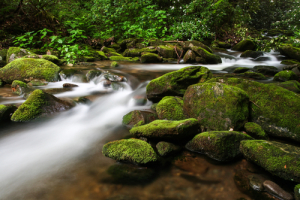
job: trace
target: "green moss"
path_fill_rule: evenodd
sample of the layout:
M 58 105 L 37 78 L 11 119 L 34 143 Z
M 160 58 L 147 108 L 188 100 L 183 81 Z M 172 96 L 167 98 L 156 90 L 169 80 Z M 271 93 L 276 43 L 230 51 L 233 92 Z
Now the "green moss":
M 27 84 L 23 82 L 18 80 L 14 80 L 12 83 L 11 87 L 15 88 L 17 86 L 23 87 L 27 87 Z
M 155 112 L 143 110 L 142 111 L 138 110 L 135 110 L 130 112 L 124 116 L 123 117 L 122 124 L 128 127 L 128 128 L 132 128 L 134 126 L 138 126 L 146 124 L 153 121 L 157 119 L 157 115 Z
M 163 57 L 166 58 L 177 58 L 177 55 L 175 51 L 174 46 L 163 45 L 159 45 L 157 48 L 158 53 Z M 181 52 L 179 48 L 178 51 L 180 51 Z
M 113 48 L 104 47 L 102 50 L 104 53 L 108 54 L 113 53 L 111 52 L 117 53 L 115 49 Z
M 280 53 L 290 58 L 295 59 L 299 61 L 300 61 L 300 48 L 293 47 L 292 45 L 288 44 L 289 45 L 284 45 L 279 48 Z
M 111 67 L 115 67 L 113 68 L 118 67 L 119 67 L 119 64 L 115 61 L 114 61 L 111 63 Z
M 156 149 L 157 147 L 157 152 L 158 152 L 160 156 L 166 156 L 171 154 L 181 149 L 180 148 L 180 147 L 168 142 L 159 142 L 158 144 L 157 142 Z
M 159 63 L 163 61 L 163 60 L 159 55 L 152 53 L 144 53 L 141 57 L 141 62 L 144 63 Z
M 259 73 L 263 73 L 262 74 L 274 76 L 275 74 L 279 72 L 278 68 L 274 67 L 274 66 L 258 65 L 256 66 L 254 66 L 253 70 L 254 70 Z
M 297 80 L 298 78 L 297 76 L 293 71 L 289 70 L 283 70 L 285 71 L 278 72 L 274 77 L 274 81 L 283 81 L 281 82 L 292 80 Z
M 190 40 L 192 41 L 185 41 L 181 43 L 178 43 L 184 47 L 182 48 L 189 48 L 194 46 L 203 48 L 204 49 L 210 53 L 213 53 L 213 51 L 207 46 L 200 42 L 195 40 Z
M 18 58 L 20 58 L 24 56 L 32 54 L 31 52 L 25 49 L 23 49 L 19 47 L 10 47 L 7 52 L 6 62 L 8 63 Z M 14 56 L 11 55 L 14 54 Z
M 111 56 L 109 59 L 113 61 L 122 61 L 135 62 L 139 60 L 139 58 L 124 57 L 122 56 Z
M 194 46 L 193 48 L 192 46 L 192 50 L 197 54 L 195 55 L 198 56 L 198 60 L 196 56 L 196 61 L 199 63 L 206 64 L 215 64 L 222 63 L 222 61 L 220 57 L 221 56 L 215 55 L 209 52 L 203 48 L 202 47 L 198 47 Z
M 255 72 L 247 71 L 249 72 L 241 73 L 240 75 L 245 77 L 252 78 L 258 80 L 265 80 L 266 78 L 263 74 Z
M 242 141 L 240 148 L 241 151 L 245 157 L 258 165 L 262 167 L 271 173 L 284 179 L 299 182 L 300 180 L 300 148 L 294 146 L 273 141 L 257 140 L 249 140 L 247 141 Z
M 263 52 L 259 51 L 246 50 L 246 51 L 241 54 L 240 57 L 247 57 L 256 58 L 260 56 L 263 56 Z
M 104 145 L 102 151 L 103 155 L 119 161 L 123 161 L 132 162 L 138 164 L 147 164 L 155 162 L 157 162 L 159 158 L 151 146 L 151 145 L 144 141 L 136 139 L 125 139 L 121 140 L 110 142 Z
M 236 68 L 233 72 L 234 73 L 243 73 L 250 70 L 249 68 L 245 67 L 240 67 Z
M 143 52 L 156 53 L 157 51 L 156 49 L 144 48 L 140 49 L 126 49 L 123 54 L 123 56 L 128 57 L 140 57 Z
M 300 200 L 300 184 L 299 184 L 295 186 L 294 190 L 294 194 L 295 200 Z
M 25 58 L 21 58 L 15 60 L 4 67 L 0 69 L 0 78 L 4 81 L 8 83 L 12 83 L 15 80 L 19 80 L 24 81 L 24 79 L 27 79 L 31 77 L 38 79 L 44 79 L 47 81 L 57 81 L 59 78 L 58 74 L 60 70 L 60 68 L 56 65 L 49 61 L 42 59 Z
M 156 109 L 159 119 L 177 120 L 181 120 L 185 119 L 185 116 L 183 112 L 183 102 L 182 98 L 178 97 L 168 96 L 166 96 L 157 104 Z
M 296 64 L 300 65 L 300 62 L 296 60 L 284 60 L 279 64 L 292 65 Z
M 54 63 L 57 64 L 60 62 L 58 58 L 54 55 L 43 55 L 42 58 L 49 61 Z
M 246 92 L 245 92 L 239 88 L 219 83 L 201 83 L 199 84 L 191 85 L 187 90 L 184 96 L 184 112 L 187 116 L 192 117 L 198 119 L 200 124 L 208 130 L 227 131 L 231 129 L 238 130 L 243 127 L 248 119 L 249 113 L 248 104 L 249 106 L 249 98 Z
M 108 58 L 103 51 L 96 51 L 98 55 L 98 57 L 99 57 L 103 60 L 108 60 Z
M 197 135 L 189 142 L 185 146 L 188 150 L 197 152 L 205 154 L 214 159 L 220 161 L 229 161 L 234 159 L 237 157 L 241 156 L 241 153 L 239 149 L 240 143 L 243 140 L 251 140 L 253 139 L 249 136 L 243 133 L 232 131 L 226 131 L 218 132 L 214 131 L 216 132 L 207 132 L 201 133 Z
M 254 42 L 250 40 L 243 40 L 241 41 L 232 48 L 232 50 L 239 51 L 254 50 L 256 46 Z
M 128 125 L 131 121 L 132 120 L 133 112 L 129 112 L 129 113 L 123 116 L 122 124 L 124 125 Z
M 75 74 L 79 72 L 78 71 L 73 69 L 65 69 L 63 70 L 59 73 L 61 77 L 65 79 L 70 78 Z
M 261 126 L 257 124 L 252 122 L 247 122 L 249 123 L 246 123 L 244 127 L 246 132 L 251 136 L 256 139 L 264 139 L 264 140 L 268 139 L 268 137 L 266 133 L 264 131 Z
M 160 139 L 173 140 L 179 140 L 188 138 L 197 134 L 199 125 L 197 120 L 195 119 L 190 118 L 185 120 L 178 121 L 160 120 L 156 120 L 148 124 L 132 128 L 130 131 L 131 134 L 137 137 L 155 138 Z
M 217 44 L 219 48 L 230 49 L 231 47 L 232 46 L 228 43 L 218 41 Z
M 295 80 L 291 80 L 291 81 L 282 82 L 274 83 L 270 83 L 270 84 L 278 86 L 294 92 L 296 93 L 300 93 L 300 84 L 299 82 Z

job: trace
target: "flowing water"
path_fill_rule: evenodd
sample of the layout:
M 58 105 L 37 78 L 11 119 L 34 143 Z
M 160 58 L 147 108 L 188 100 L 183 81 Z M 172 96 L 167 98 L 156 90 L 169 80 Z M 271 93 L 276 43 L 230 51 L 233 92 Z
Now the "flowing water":
M 148 81 L 165 73 L 191 65 L 185 64 L 133 64 L 123 63 L 119 69 L 109 71 L 126 76 L 128 80 L 118 91 L 103 86 L 103 77 L 96 78 L 87 83 L 82 81 L 80 75 L 54 83 L 50 83 L 46 86 L 36 87 L 43 89 L 61 89 L 64 83 L 74 83 L 80 87 L 54 94 L 60 98 L 70 98 L 88 96 L 93 102 L 87 105 L 79 104 L 71 110 L 25 124 L 11 123 L 2 125 L 0 139 L 0 200 L 20 199 L 29 200 L 49 199 L 53 200 L 128 199 L 196 199 L 202 200 L 249 198 L 238 190 L 234 183 L 233 178 L 236 168 L 243 164 L 244 160 L 223 164 L 217 163 L 202 155 L 198 155 L 183 151 L 184 160 L 177 160 L 171 164 L 154 168 L 141 168 L 127 164 L 118 163 L 101 155 L 102 145 L 109 141 L 128 137 L 128 130 L 121 126 L 122 116 L 133 110 L 149 109 L 152 103 L 148 101 L 144 106 L 136 106 L 134 98 L 138 96 L 145 96 L 145 88 Z M 214 73 L 227 73 L 231 67 L 245 67 L 252 68 L 256 65 L 269 65 L 282 68 L 280 55 L 273 52 L 263 55 L 265 61 L 256 61 L 252 59 L 243 59 L 239 57 L 240 53 L 231 51 L 217 53 L 222 57 L 222 64 L 214 65 L 204 65 Z M 12 94 L 9 87 L 0 88 L 0 104 L 19 104 L 25 101 L 22 98 Z M 95 68 L 102 68 L 108 62 L 97 62 Z M 90 67 L 79 66 L 80 71 L 84 74 Z M 126 171 L 125 175 L 120 172 Z M 270 82 L 271 78 L 266 81 Z

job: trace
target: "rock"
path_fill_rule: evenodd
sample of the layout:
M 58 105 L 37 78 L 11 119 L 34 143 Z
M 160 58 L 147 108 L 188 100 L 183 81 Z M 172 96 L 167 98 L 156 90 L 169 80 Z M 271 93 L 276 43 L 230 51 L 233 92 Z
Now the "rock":
M 158 55 L 153 53 L 144 53 L 141 57 L 141 62 L 144 63 L 160 63 L 164 60 Z
M 30 91 L 26 83 L 25 83 L 21 81 L 16 80 L 14 81 L 13 82 L 11 86 L 13 94 L 14 93 L 20 96 L 21 95 L 23 95 L 29 92 Z
M 103 86 L 106 87 L 110 87 L 112 83 L 112 82 L 108 80 L 104 80 L 103 82 Z
M 64 83 L 63 86 L 63 88 L 67 88 L 78 87 L 78 85 L 69 83 Z
M 148 40 L 150 46 L 157 46 L 162 45 L 165 43 L 161 40 L 157 39 L 152 39 Z
M 88 99 L 89 98 L 83 97 L 78 97 L 74 99 L 74 102 L 80 104 L 90 104 L 93 102 Z
M 147 124 L 157 119 L 158 118 L 156 113 L 154 111 L 150 110 L 136 110 L 130 112 L 124 116 L 123 117 L 122 124 L 129 128 L 131 128 L 134 126 L 138 126 L 142 125 Z
M 4 49 L 0 50 L 0 68 L 5 66 L 7 63 L 6 59 L 7 55 L 7 51 L 9 51 L 7 49 Z
M 300 184 L 299 184 L 295 186 L 294 190 L 294 194 L 295 200 L 300 200 Z
M 101 58 L 101 60 L 108 60 L 108 58 L 103 51 L 96 51 L 98 55 L 99 58 Z
M 260 139 L 267 140 L 268 138 L 267 134 L 264 131 L 261 126 L 253 122 L 247 122 L 244 127 L 247 134 L 256 139 Z
M 134 105 L 138 106 L 142 106 L 146 104 L 147 103 L 147 99 L 145 95 L 137 95 L 132 98 L 134 101 Z
M 249 98 L 246 92 L 245 92 L 239 88 L 219 83 L 202 83 L 189 86 L 183 98 L 184 102 L 183 109 L 184 107 L 184 113 L 189 117 L 198 119 L 199 123 L 207 130 L 224 131 L 232 129 L 234 130 L 238 130 L 243 127 L 248 119 L 249 112 L 248 108 L 249 102 Z
M 248 40 L 243 40 L 241 41 L 232 48 L 232 50 L 239 51 L 254 50 L 256 47 L 255 43 L 253 41 L 246 39 Z
M 108 72 L 104 74 L 104 78 L 107 80 L 111 81 L 112 82 L 125 82 L 127 81 L 126 77 L 122 76 L 118 76 L 118 75 L 111 74 Z
M 168 73 L 158 78 L 154 79 L 148 84 L 146 88 L 147 98 L 153 102 L 157 102 L 161 100 L 164 96 L 183 96 L 188 86 L 194 84 L 198 83 L 202 83 L 206 81 L 212 77 L 212 73 L 206 67 L 196 66 L 189 66 L 191 67 L 186 67 L 176 71 Z
M 9 63 L 15 60 L 15 59 L 25 57 L 23 56 L 34 54 L 29 51 L 25 49 L 23 49 L 19 47 L 10 47 L 7 52 L 6 61 L 8 63 Z
M 196 54 L 196 60 L 198 63 L 207 64 L 215 64 L 222 63 L 222 61 L 220 57 L 221 56 L 215 55 L 200 47 L 193 46 L 195 47 L 192 47 L 193 52 Z M 198 60 L 197 58 L 198 56 Z
M 256 72 L 261 73 L 265 75 L 269 75 L 273 76 L 277 73 L 279 72 L 278 68 L 274 67 L 275 66 L 271 66 L 257 65 L 259 66 L 254 66 L 254 68 L 253 68 Z
M 115 43 L 110 45 L 109 44 L 109 48 L 113 48 L 114 49 L 118 52 L 120 52 L 121 48 L 121 46 L 119 44 Z
M 183 112 L 183 101 L 181 97 L 166 96 L 157 104 L 156 109 L 158 116 L 159 119 L 176 120 L 182 120 L 186 118 Z
M 186 51 L 190 49 L 191 51 L 192 47 L 200 47 L 204 49 L 210 53 L 214 53 L 213 52 L 209 47 L 204 44 L 200 42 L 195 40 L 193 40 L 189 41 L 179 42 L 179 46 L 180 45 L 182 46 L 185 51 L 186 49 Z
M 280 186 L 273 182 L 269 180 L 267 180 L 263 182 L 263 185 L 266 191 L 271 194 L 275 196 L 279 197 L 285 200 L 292 200 L 294 199 L 292 195 L 281 188 Z
M 116 68 L 114 67 L 119 67 L 119 66 L 118 62 L 114 61 L 111 63 L 111 67 Z
M 155 49 L 145 48 L 141 48 L 143 49 L 127 49 L 123 52 L 123 56 L 128 57 L 139 57 L 141 56 L 143 52 L 153 53 L 157 53 L 157 50 Z
M 247 57 L 256 58 L 260 56 L 263 56 L 263 52 L 259 51 L 246 50 L 246 51 L 241 54 L 240 57 Z
M 280 81 L 282 82 L 292 80 L 297 80 L 298 78 L 298 76 L 292 71 L 288 70 L 284 70 L 284 71 L 279 72 L 276 74 L 275 75 L 273 80 L 276 81 Z
M 258 80 L 265 80 L 266 78 L 263 74 L 255 72 L 249 71 L 248 71 L 244 73 L 239 74 L 242 76 L 255 79 Z
M 260 83 L 253 81 L 243 79 L 233 78 L 217 78 L 207 81 L 210 82 L 222 82 L 222 83 L 238 87 L 243 90 L 249 95 L 250 101 L 250 108 L 249 106 L 250 116 L 249 121 L 254 122 L 262 126 L 263 129 L 267 132 L 269 136 L 284 138 L 288 138 L 296 141 L 300 141 L 300 128 L 299 124 L 300 120 L 300 116 L 298 114 L 295 110 L 300 110 L 300 97 L 296 94 L 283 88 L 273 85 Z
M 31 87 L 34 86 L 43 86 L 48 84 L 45 80 L 33 79 L 35 80 L 31 80 L 28 84 L 27 82 L 27 86 Z
M 269 61 L 273 60 L 269 57 L 265 56 L 266 57 L 260 56 L 262 57 L 259 57 L 255 59 L 253 59 L 253 61 L 262 62 Z
M 122 139 L 124 140 L 119 140 L 111 142 L 108 143 L 103 146 L 102 152 L 104 156 L 120 161 L 131 162 L 131 163 L 142 164 L 150 164 L 158 161 L 159 158 L 151 146 L 151 145 L 144 141 L 137 139 Z
M 291 145 L 285 144 L 279 142 L 262 140 L 249 140 L 245 141 L 241 141 L 240 150 L 245 157 L 247 159 L 262 167 L 266 170 L 275 175 L 286 180 L 298 182 L 300 181 L 300 172 L 299 168 L 300 164 L 299 157 L 300 159 L 300 148 Z
M 42 59 L 23 58 L 12 61 L 4 67 L 0 69 L 0 79 L 1 79 L 7 83 L 11 83 L 15 80 L 25 81 L 25 79 L 32 77 L 36 79 L 44 79 L 47 81 L 57 81 L 59 78 L 59 74 L 60 68 L 56 65 L 49 61 Z
M 279 50 L 281 54 L 293 59 L 295 59 L 299 61 L 300 61 L 300 49 L 292 46 L 293 45 L 287 44 L 289 45 L 286 45 L 279 47 Z
M 95 70 L 91 70 L 87 72 L 86 77 L 88 82 L 95 78 L 96 77 L 100 76 L 102 73 L 102 71 Z
M 239 67 L 235 69 L 234 69 L 233 73 L 243 73 L 249 71 L 250 69 L 246 67 Z
M 240 141 L 245 140 L 252 140 L 252 138 L 246 134 L 238 132 L 232 131 L 221 131 L 219 132 L 207 132 L 201 133 L 197 135 L 189 142 L 185 145 L 186 148 L 191 151 L 205 154 L 211 158 L 220 161 L 229 161 L 241 156 L 242 155 L 239 149 L 240 143 Z
M 157 48 L 156 48 L 159 54 L 164 58 L 177 58 L 177 55 L 175 51 L 174 46 L 164 45 L 159 45 L 161 46 L 157 46 Z M 178 54 L 180 55 L 182 50 L 178 49 Z
M 270 83 L 270 84 L 278 86 L 284 88 L 288 90 L 299 94 L 300 92 L 300 84 L 299 82 L 295 80 L 290 80 L 292 81 L 280 82 L 274 83 Z
M 158 154 L 161 156 L 167 156 L 179 151 L 181 148 L 178 146 L 171 143 L 162 141 L 162 142 L 157 143 L 156 147 L 157 149 Z
M 59 99 L 54 96 L 42 91 L 43 90 L 34 90 L 28 98 L 16 111 L 13 115 L 12 114 L 11 120 L 17 122 L 24 122 L 32 120 L 39 117 L 57 112 L 63 111 L 69 109 L 74 106 L 70 103 Z
M 47 60 L 55 64 L 59 64 L 60 62 L 60 61 L 56 56 L 52 55 L 43 55 L 42 58 L 43 59 Z
M 139 61 L 139 58 L 137 57 L 133 57 L 135 58 L 130 57 L 116 56 L 111 56 L 109 59 L 113 61 L 124 61 L 131 62 L 135 62 Z
M 148 124 L 140 126 L 133 127 L 130 131 L 130 133 L 136 137 L 145 137 L 151 139 L 156 139 L 172 141 L 180 141 L 192 137 L 198 133 L 198 131 L 199 125 L 197 120 L 192 118 L 188 119 L 179 121 L 161 120 L 156 120 Z
M 124 90 L 125 86 L 126 87 L 123 83 L 119 82 L 111 82 L 111 86 L 114 91 Z
M 196 55 L 192 50 L 188 50 L 184 56 L 183 59 L 185 64 L 186 63 L 195 63 L 196 61 Z
M 231 48 L 231 44 L 224 42 L 217 41 L 217 44 L 219 48 L 230 49 Z
M 80 73 L 76 70 L 72 69 L 65 69 L 61 71 L 60 71 L 59 75 L 64 79 L 70 78 L 77 73 Z
M 10 105 L 6 106 L 2 104 L 1 106 L 0 104 L 0 123 L 3 122 L 9 121 L 11 117 L 11 116 L 17 109 L 17 107 L 13 105 Z
M 295 64 L 300 65 L 300 62 L 296 60 L 292 59 L 288 60 L 284 60 L 279 64 L 290 65 L 294 65 Z

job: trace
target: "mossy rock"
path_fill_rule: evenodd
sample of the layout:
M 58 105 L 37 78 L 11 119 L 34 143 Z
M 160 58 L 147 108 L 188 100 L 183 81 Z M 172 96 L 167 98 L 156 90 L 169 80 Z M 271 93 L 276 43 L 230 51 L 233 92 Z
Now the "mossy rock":
M 175 51 L 174 46 L 164 45 L 159 45 L 161 46 L 157 46 L 157 48 L 156 48 L 159 54 L 164 58 L 177 58 L 177 55 Z M 180 55 L 182 50 L 178 48 L 178 54 Z
M 266 78 L 263 74 L 255 72 L 250 71 L 246 71 L 248 72 L 242 73 L 240 75 L 248 78 L 252 78 L 258 80 L 265 80 Z
M 119 66 L 118 62 L 114 61 L 111 63 L 111 67 L 115 68 L 118 67 L 119 67 Z
M 130 133 L 136 137 L 145 137 L 151 139 L 155 139 L 173 141 L 180 141 L 191 138 L 192 137 L 198 133 L 198 131 L 199 125 L 197 120 L 195 119 L 191 118 L 189 119 L 177 121 L 163 120 L 156 120 L 148 124 L 140 126 L 133 127 L 130 131 Z
M 240 57 L 247 57 L 256 58 L 264 55 L 262 51 L 257 51 L 247 50 L 241 54 Z
M 34 90 L 28 98 L 16 111 L 13 115 L 12 114 L 11 120 L 17 122 L 25 122 L 30 121 L 41 116 L 42 116 L 69 109 L 74 106 L 72 104 L 66 101 L 61 100 L 52 95 L 49 94 L 41 90 Z
M 1 106 L 0 104 L 0 123 L 8 121 L 10 121 L 10 118 L 13 113 L 17 110 L 17 107 L 13 105 L 10 105 L 6 106 L 2 104 Z
M 256 139 L 260 139 L 267 140 L 268 138 L 267 134 L 264 131 L 261 126 L 253 122 L 247 122 L 244 127 L 247 134 L 248 134 L 252 137 Z
M 16 59 L 24 57 L 24 56 L 33 54 L 35 54 L 25 49 L 18 47 L 10 47 L 7 52 L 6 61 L 8 63 L 9 63 L 15 60 Z
M 6 59 L 7 55 L 7 51 L 9 51 L 7 49 L 4 49 L 0 50 L 0 68 L 5 66 L 7 63 Z
M 157 50 L 155 49 L 147 48 L 143 48 L 141 49 L 127 49 L 123 52 L 123 56 L 126 57 L 139 57 L 141 56 L 143 52 L 156 53 L 157 53 Z
M 300 62 L 296 60 L 291 59 L 289 60 L 283 60 L 280 64 L 288 65 L 292 65 L 296 64 L 300 65 Z
M 113 52 L 117 53 L 115 49 L 113 48 L 103 47 L 102 50 L 105 54 L 109 54 Z
M 142 54 L 141 58 L 141 62 L 144 63 L 160 63 L 164 60 L 157 54 L 153 53 L 145 53 L 143 54 Z
M 142 164 L 150 164 L 158 161 L 159 157 L 155 152 L 151 146 L 151 145 L 144 141 L 137 139 L 122 139 L 124 140 L 119 140 L 111 142 L 108 143 L 103 146 L 102 152 L 104 156 L 120 161 L 131 162 L 131 163 Z
M 60 60 L 54 55 L 43 55 L 42 58 L 43 59 L 47 60 L 55 64 L 59 64 L 60 62 Z
M 188 50 L 185 54 L 183 58 L 185 64 L 186 63 L 196 63 L 196 55 L 192 50 Z
M 92 62 L 96 61 L 96 58 L 92 56 L 84 56 L 80 58 L 79 61 L 84 62 Z
M 216 41 L 218 42 L 216 42 L 219 48 L 228 49 L 232 48 L 231 47 L 231 44 L 224 42 Z
M 78 73 L 79 73 L 79 71 L 72 69 L 65 69 L 61 71 L 60 71 L 59 75 L 64 79 L 70 78 L 74 75 Z
M 23 82 L 18 80 L 14 80 L 12 83 L 11 88 L 12 88 L 12 92 L 18 95 L 22 95 L 25 94 L 30 91 L 28 87 L 27 88 L 27 84 Z
M 162 45 L 165 43 L 161 40 L 157 39 L 150 39 L 148 40 L 149 46 L 157 46 Z
M 198 63 L 205 64 L 217 64 L 222 63 L 222 61 L 220 57 L 221 56 L 215 55 L 209 52 L 203 48 L 201 47 L 197 47 L 195 46 L 191 48 L 195 53 L 196 55 L 196 60 Z M 198 56 L 198 60 L 197 58 Z
M 18 80 L 23 81 L 28 78 L 32 77 L 36 79 L 44 79 L 47 81 L 55 81 L 59 80 L 59 75 L 60 67 L 49 61 L 42 59 L 25 58 L 21 58 L 15 60 L 8 64 L 4 67 L 0 69 L 0 78 L 4 81 L 8 83 L 12 83 L 14 80 Z
M 27 82 L 27 86 L 31 87 L 34 86 L 43 86 L 48 84 L 48 83 L 42 80 L 35 79 L 33 80 L 28 83 Z
M 122 124 L 126 126 L 127 128 L 131 128 L 134 126 L 138 126 L 147 124 L 158 119 L 157 113 L 151 110 L 134 110 L 123 116 Z
M 101 51 L 96 51 L 98 55 L 99 58 L 101 58 L 101 60 L 108 60 L 109 59 L 105 54 L 105 52 Z
M 233 73 L 243 73 L 249 71 L 250 69 L 246 67 L 239 67 L 235 69 L 234 69 Z
M 240 146 L 240 150 L 247 160 L 249 160 L 262 167 L 270 173 L 286 180 L 300 182 L 300 148 L 291 145 L 285 144 L 279 142 L 262 140 L 248 140 L 246 141 L 242 141 Z
M 281 82 L 273 83 L 269 83 L 283 88 L 284 88 L 288 90 L 299 94 L 300 92 L 300 84 L 299 82 L 295 80 L 290 80 L 292 81 Z
M 246 92 L 245 92 L 239 88 L 233 86 L 229 86 L 221 83 L 202 83 L 189 86 L 183 98 L 184 102 L 184 113 L 189 117 L 198 119 L 200 124 L 207 130 L 222 131 L 227 131 L 231 129 L 236 130 L 241 129 L 248 120 L 249 112 L 248 108 L 249 102 L 249 98 Z
M 91 70 L 87 72 L 86 77 L 86 78 L 88 82 L 95 78 L 96 77 L 101 75 L 102 73 L 102 71 L 96 70 Z
M 158 142 L 156 146 L 157 151 L 160 156 L 168 156 L 173 154 L 179 151 L 181 148 L 178 146 L 168 142 L 160 141 L 162 142 Z
M 206 50 L 207 52 L 212 53 L 214 52 L 209 48 L 209 47 L 204 44 L 200 42 L 195 40 L 190 40 L 192 41 L 188 41 L 180 42 L 179 45 L 180 45 L 184 48 L 183 49 L 187 51 L 188 50 L 193 48 L 191 47 L 200 47 Z
M 124 61 L 131 62 L 135 62 L 139 61 L 139 58 L 137 57 L 133 58 L 129 57 L 117 56 L 111 56 L 109 59 L 113 61 Z
M 259 73 L 261 73 L 265 75 L 269 75 L 273 76 L 277 73 L 279 72 L 278 68 L 274 67 L 274 66 L 258 65 L 256 66 L 254 66 L 253 70 Z
M 197 135 L 189 142 L 185 146 L 188 150 L 205 154 L 211 158 L 220 161 L 230 161 L 242 155 L 239 149 L 240 143 L 243 140 L 252 140 L 253 138 L 246 134 L 240 132 L 230 131 L 216 131 L 212 132 L 207 132 L 201 133 Z
M 299 184 L 295 186 L 294 190 L 294 194 L 295 200 L 300 200 L 300 184 Z
M 249 121 L 254 122 L 262 126 L 269 136 L 284 138 L 288 138 L 300 142 L 300 116 L 298 112 L 295 112 L 295 110 L 300 110 L 300 97 L 296 94 L 283 88 L 276 86 L 277 85 L 259 83 L 255 81 L 237 78 L 227 78 L 224 77 L 220 78 L 213 78 L 207 82 L 221 82 L 221 83 L 238 87 L 245 91 L 249 96 L 250 100 L 250 104 L 249 109 L 250 113 L 250 117 Z
M 282 82 L 292 80 L 297 80 L 298 78 L 298 77 L 293 71 L 289 70 L 286 70 L 279 72 L 276 74 L 275 75 L 273 80 L 276 81 L 280 81 Z
M 186 118 L 183 112 L 183 101 L 181 97 L 166 96 L 157 104 L 156 109 L 158 116 L 159 119 L 176 120 L 182 120 Z
M 189 66 L 191 67 L 186 67 L 176 71 L 168 73 L 158 78 L 154 79 L 148 84 L 146 88 L 147 98 L 153 102 L 157 102 L 161 100 L 164 96 L 183 96 L 188 86 L 198 83 L 202 83 L 212 78 L 212 74 L 208 68 L 200 66 Z
M 110 45 L 107 47 L 115 49 L 118 53 L 119 52 L 121 51 L 121 46 L 119 44 L 115 43 Z
M 293 47 L 292 45 L 288 44 L 289 45 L 284 45 L 280 47 L 279 48 L 280 53 L 283 55 L 287 56 L 288 58 L 295 59 L 299 61 L 300 61 L 300 48 Z
M 232 48 L 232 50 L 239 51 L 254 50 L 255 50 L 256 46 L 254 42 L 251 40 L 250 40 L 246 39 L 248 40 L 243 40 L 241 41 Z

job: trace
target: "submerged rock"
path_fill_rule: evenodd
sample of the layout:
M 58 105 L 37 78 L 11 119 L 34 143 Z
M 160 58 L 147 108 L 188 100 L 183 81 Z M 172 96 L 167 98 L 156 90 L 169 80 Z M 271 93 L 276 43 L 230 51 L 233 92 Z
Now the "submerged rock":
M 212 158 L 219 161 L 229 161 L 234 159 L 242 155 L 239 149 L 240 143 L 240 141 L 245 140 L 252 140 L 252 138 L 246 134 L 240 132 L 230 131 L 221 131 L 219 132 L 207 132 L 201 133 L 197 135 L 189 142 L 185 146 L 188 150 L 205 154 L 211 158 Z
M 178 121 L 160 120 L 156 120 L 148 124 L 140 126 L 134 127 L 130 130 L 131 134 L 137 137 L 144 137 L 152 139 L 157 139 L 173 141 L 180 141 L 192 137 L 198 133 L 199 125 L 197 120 L 192 118 L 184 120 Z
M 129 128 L 131 128 L 134 126 L 138 126 L 142 125 L 147 124 L 158 119 L 157 114 L 152 110 L 134 110 L 136 111 L 132 111 L 127 114 L 123 116 L 122 124 Z
M 63 86 L 63 88 L 67 88 L 78 87 L 78 85 L 69 83 L 64 83 Z
M 298 77 L 293 71 L 287 70 L 283 70 L 285 71 L 278 72 L 274 77 L 274 81 L 280 81 L 282 82 L 292 80 L 297 80 L 298 78 Z
M 42 59 L 25 58 L 21 58 L 13 61 L 4 67 L 0 69 L 0 79 L 8 83 L 12 83 L 15 80 L 25 81 L 25 79 L 28 79 L 32 77 L 36 79 L 44 79 L 47 81 L 57 81 L 59 78 L 59 74 L 60 68 L 52 62 Z
M 5 122 L 10 120 L 11 116 L 17 109 L 17 107 L 13 105 L 7 105 L 9 106 L 1 105 L 0 106 L 0 122 Z
M 151 145 L 144 141 L 137 139 L 122 139 L 124 140 L 119 140 L 110 142 L 104 145 L 102 151 L 103 155 L 110 158 L 120 161 L 124 161 L 139 164 L 149 164 L 155 162 L 157 162 L 159 158 L 151 146 Z
M 158 78 L 154 79 L 148 84 L 146 88 L 147 98 L 153 102 L 157 102 L 161 100 L 164 96 L 183 96 L 188 86 L 198 83 L 202 83 L 206 81 L 212 77 L 212 72 L 211 74 L 210 70 L 205 67 L 197 66 L 189 66 L 191 67 L 186 67 L 176 71 L 168 73 Z
M 255 123 L 251 122 L 247 122 L 244 127 L 247 134 L 248 134 L 252 137 L 256 139 L 262 139 L 267 140 L 268 138 L 267 134 L 264 131 L 261 126 Z
M 243 40 L 241 41 L 232 48 L 232 50 L 239 51 L 254 50 L 256 46 L 254 42 L 250 40 L 246 39 L 248 40 Z
M 286 180 L 298 182 L 300 181 L 300 148 L 294 146 L 273 141 L 257 140 L 249 140 L 247 141 L 242 141 L 240 146 L 240 150 L 247 159 L 262 167 L 266 170 L 273 174 Z
M 182 120 L 186 118 L 183 112 L 183 101 L 181 97 L 166 96 L 157 104 L 156 109 L 158 116 L 159 119 L 176 120 Z
M 160 156 L 167 156 L 174 153 L 179 151 L 181 148 L 178 146 L 168 142 L 162 142 L 164 141 L 157 143 L 156 147 L 158 152 Z
M 219 83 L 205 83 L 201 84 L 190 85 L 187 90 L 184 96 L 184 112 L 187 116 L 198 119 L 200 124 L 207 130 L 225 131 L 231 130 L 229 129 L 238 130 L 243 127 L 248 119 L 249 112 L 248 108 L 249 102 L 249 98 L 246 92 L 245 92 L 239 88 Z

